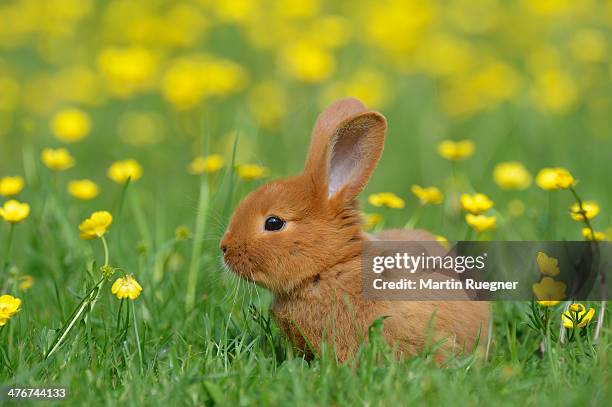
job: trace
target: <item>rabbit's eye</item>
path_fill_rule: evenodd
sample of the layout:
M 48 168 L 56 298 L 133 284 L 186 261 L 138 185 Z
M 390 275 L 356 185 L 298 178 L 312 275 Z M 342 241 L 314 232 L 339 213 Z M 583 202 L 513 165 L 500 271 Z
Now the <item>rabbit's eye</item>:
M 277 231 L 281 229 L 282 229 L 285 224 L 285 221 L 276 216 L 270 216 L 265 220 L 265 224 L 264 227 L 266 231 Z

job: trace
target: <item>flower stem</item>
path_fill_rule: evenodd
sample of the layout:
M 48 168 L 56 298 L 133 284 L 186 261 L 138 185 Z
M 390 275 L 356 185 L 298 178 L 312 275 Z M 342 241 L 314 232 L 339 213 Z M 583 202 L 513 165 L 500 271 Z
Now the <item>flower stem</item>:
M 2 261 L 0 273 L 0 275 L 4 275 L 7 266 L 8 266 L 9 262 L 9 258 L 12 245 L 12 243 L 14 235 L 14 224 L 10 222 L 9 229 L 9 233 L 4 255 Z
M 109 250 L 107 242 L 104 236 L 101 236 L 100 238 L 103 244 L 104 250 L 104 267 L 108 266 L 109 264 Z

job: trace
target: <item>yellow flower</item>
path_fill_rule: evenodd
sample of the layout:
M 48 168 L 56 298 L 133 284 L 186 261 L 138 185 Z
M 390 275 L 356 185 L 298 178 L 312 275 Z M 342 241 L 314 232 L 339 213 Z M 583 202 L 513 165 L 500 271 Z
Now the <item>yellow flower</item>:
M 574 323 L 576 328 L 582 328 L 586 326 L 592 319 L 595 314 L 595 308 L 590 308 L 587 313 L 585 306 L 581 304 L 573 303 L 566 312 L 562 314 L 562 319 L 564 327 L 569 328 L 574 328 Z
M 23 275 L 19 277 L 19 282 L 20 280 L 18 287 L 19 289 L 24 291 L 27 290 L 32 287 L 34 280 L 32 276 L 28 275 Z
M 141 165 L 137 161 L 133 159 L 126 159 L 128 160 L 118 161 L 114 162 L 109 168 L 107 172 L 108 177 L 117 183 L 125 183 L 129 179 L 131 182 L 136 181 L 141 178 L 143 173 Z
M 199 156 L 194 159 L 190 164 L 188 168 L 190 173 L 196 175 L 204 173 L 213 173 L 219 171 L 223 167 L 224 161 L 223 156 L 216 154 L 206 156 Z
M 111 224 L 113 219 L 111 214 L 106 211 L 98 211 L 93 213 L 90 217 L 84 220 L 79 226 L 80 238 L 84 240 L 90 240 L 102 237 L 107 231 Z
M 576 181 L 570 172 L 564 168 L 557 167 L 555 168 L 544 168 L 536 175 L 536 184 L 541 188 L 545 190 L 566 189 L 571 187 L 576 184 Z
M 538 304 L 542 306 L 549 307 L 558 305 L 561 302 L 559 301 L 537 301 Z
M 63 148 L 53 149 L 49 148 L 45 148 L 42 152 L 41 157 L 43 163 L 50 169 L 56 171 L 63 171 L 68 169 L 74 166 L 75 162 L 69 151 Z
M 0 195 L 5 196 L 13 196 L 19 194 L 22 190 L 24 186 L 24 179 L 20 176 L 7 176 L 0 179 Z
M 512 199 L 508 204 L 508 211 L 511 215 L 515 217 L 519 217 L 523 215 L 525 212 L 525 205 L 523 201 L 519 199 Z
M 463 160 L 469 158 L 473 153 L 475 149 L 474 143 L 470 140 L 462 140 L 457 142 L 450 140 L 445 140 L 438 144 L 438 153 L 444 158 L 448 160 L 453 161 Z
M 374 214 L 362 213 L 361 216 L 363 224 L 362 225 L 364 230 L 370 230 L 372 229 L 381 222 L 383 218 L 380 214 Z
M 69 143 L 78 141 L 84 138 L 90 133 L 91 123 L 89 115 L 85 112 L 79 109 L 74 108 L 70 108 L 59 111 L 52 119 L 51 124 L 51 129 L 56 138 L 64 142 Z
M 435 235 L 435 238 L 437 242 L 447 250 L 451 249 L 450 248 L 450 245 L 448 240 L 446 237 L 439 235 Z
M 440 190 L 436 187 L 425 187 L 425 188 L 415 184 L 411 188 L 412 193 L 419 198 L 421 204 L 440 204 L 443 200 L 443 195 Z
M 237 166 L 238 175 L 241 179 L 249 181 L 256 180 L 260 179 L 264 177 L 268 174 L 268 169 L 265 167 L 253 164 L 245 164 Z
M 4 219 L 7 222 L 14 224 L 21 222 L 27 218 L 30 212 L 30 206 L 26 203 L 22 203 L 18 201 L 14 200 L 10 200 L 6 202 L 0 208 L 0 217 Z
M 387 192 L 381 192 L 383 193 L 372 194 L 368 197 L 368 201 L 372 206 L 379 207 L 383 207 L 399 209 L 404 208 L 405 204 L 404 200 L 393 193 Z
M 499 164 L 494 168 L 493 177 L 495 183 L 503 189 L 521 190 L 527 188 L 531 183 L 531 175 L 521 163 L 516 161 L 511 161 L 509 162 L 504 162 Z
M 600 208 L 598 204 L 594 201 L 583 201 L 582 204 L 582 212 L 578 203 L 574 203 L 570 208 L 570 215 L 573 220 L 578 221 L 584 221 L 586 215 L 586 219 L 591 219 L 595 217 L 600 212 Z
M 138 282 L 130 275 L 118 278 L 113 284 L 111 288 L 111 292 L 116 295 L 118 299 L 122 299 L 129 298 L 130 300 L 134 300 L 141 294 L 142 288 Z
M 483 213 L 492 207 L 493 207 L 493 202 L 485 194 L 477 193 L 473 195 L 466 194 L 462 194 L 460 198 L 461 205 L 464 210 L 473 214 L 479 214 Z
M 587 227 L 586 227 L 582 229 L 582 234 L 585 239 L 593 241 L 602 241 L 606 239 L 606 235 L 604 232 L 596 231 L 591 232 L 591 231 L 592 230 Z
M 21 300 L 10 295 L 6 294 L 1 296 L 0 297 L 0 326 L 4 326 L 9 319 L 15 314 L 20 311 Z
M 542 252 L 538 252 L 536 257 L 536 261 L 539 269 L 542 274 L 549 276 L 557 276 L 560 272 L 558 264 L 558 259 L 553 257 L 549 257 L 546 253 Z
M 566 289 L 567 287 L 565 283 L 557 281 L 550 277 L 543 277 L 541 281 L 532 285 L 532 290 L 535 296 L 538 301 L 559 301 L 565 298 L 566 294 Z
M 332 74 L 335 69 L 335 61 L 333 55 L 325 48 L 313 42 L 306 42 L 304 41 L 291 44 L 285 48 L 282 54 L 282 60 L 283 66 L 288 72 L 293 77 L 304 82 L 311 83 L 316 83 L 323 82 Z
M 479 233 L 489 230 L 495 230 L 496 226 L 496 217 L 494 216 L 476 215 L 468 213 L 465 218 L 469 226 L 470 226 Z
M 67 187 L 69 194 L 78 199 L 83 200 L 89 200 L 93 199 L 98 196 L 99 192 L 99 188 L 97 184 L 93 181 L 86 179 L 81 180 L 76 180 L 69 182 Z

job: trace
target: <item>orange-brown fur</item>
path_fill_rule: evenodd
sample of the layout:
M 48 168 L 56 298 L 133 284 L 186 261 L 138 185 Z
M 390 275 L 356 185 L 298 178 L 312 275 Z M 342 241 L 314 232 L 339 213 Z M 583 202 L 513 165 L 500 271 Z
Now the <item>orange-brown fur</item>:
M 446 338 L 443 349 L 455 352 L 464 348 L 471 350 L 480 330 L 482 339 L 486 336 L 490 315 L 489 304 L 480 302 L 372 301 L 362 297 L 361 272 L 361 244 L 366 239 L 393 240 L 435 240 L 428 232 L 415 230 L 388 230 L 374 237 L 362 232 L 356 198 L 365 185 L 381 154 L 386 130 L 386 122 L 380 114 L 369 111 L 356 99 L 345 99 L 335 103 L 320 115 L 314 128 L 308 159 L 301 175 L 268 183 L 246 197 L 236 210 L 221 243 L 225 263 L 239 276 L 268 288 L 275 296 L 271 311 L 282 330 L 297 348 L 307 353 L 317 353 L 325 341 L 334 346 L 339 360 L 347 360 L 355 353 L 370 324 L 381 316 L 389 316 L 384 321 L 383 334 L 389 343 L 397 344 L 400 353 L 411 355 L 422 350 L 433 326 L 433 341 Z M 285 228 L 277 232 L 264 231 L 263 225 L 266 218 L 272 214 L 287 221 Z M 333 177 L 338 174 L 342 182 L 338 190 L 329 193 Z

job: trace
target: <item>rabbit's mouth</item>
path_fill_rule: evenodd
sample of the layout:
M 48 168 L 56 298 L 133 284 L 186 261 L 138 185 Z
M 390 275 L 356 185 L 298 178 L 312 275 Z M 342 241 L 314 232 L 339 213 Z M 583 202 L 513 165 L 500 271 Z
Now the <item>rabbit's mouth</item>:
M 241 278 L 250 282 L 257 283 L 257 279 L 255 277 L 255 273 L 253 269 L 251 264 L 243 261 L 240 256 L 233 256 L 224 255 L 222 258 L 223 267 L 232 272 Z

